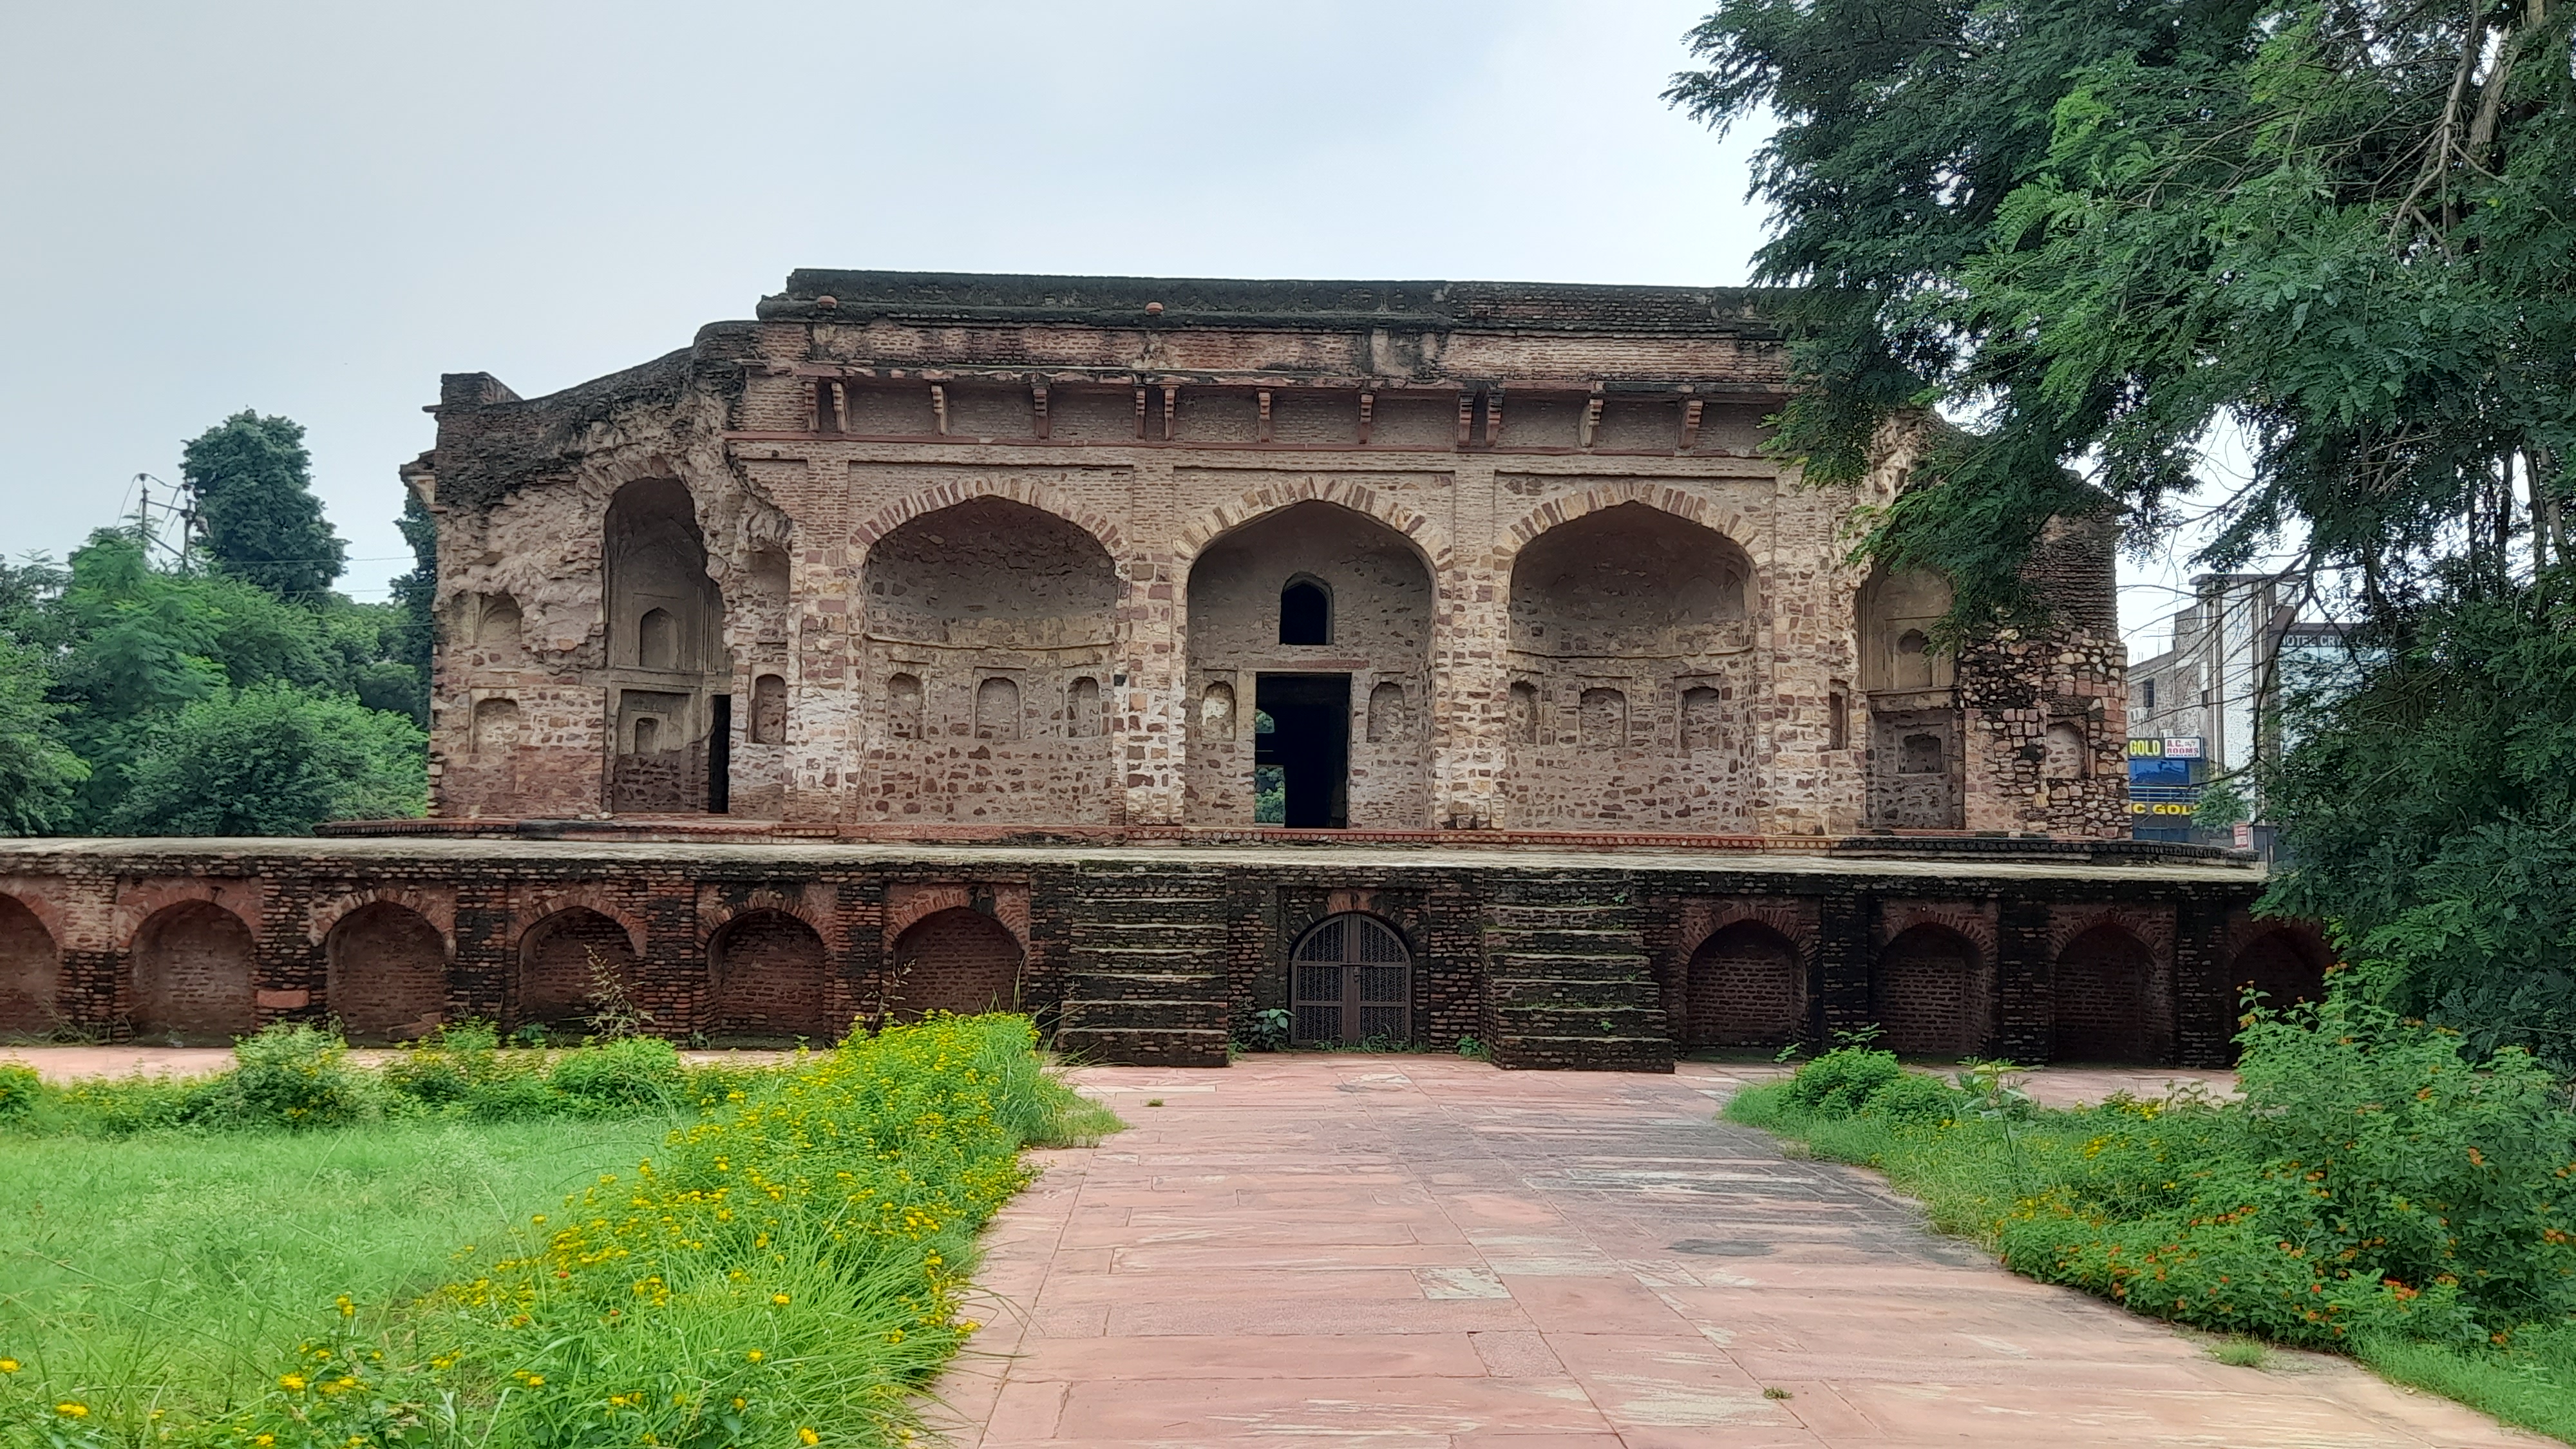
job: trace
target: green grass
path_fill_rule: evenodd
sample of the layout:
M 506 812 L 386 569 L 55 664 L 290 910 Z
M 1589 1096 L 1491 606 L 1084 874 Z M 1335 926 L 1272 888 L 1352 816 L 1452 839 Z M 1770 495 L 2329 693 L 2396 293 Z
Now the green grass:
M 2424 1173 L 2399 1184 L 2409 1194 L 2467 1205 L 2476 1183 L 2432 1181 L 2429 1163 L 2488 1161 L 2500 1150 L 2445 1139 L 2479 1104 L 2453 1105 L 2446 1117 L 2427 1102 L 2415 1132 L 2393 1139 L 2386 1161 L 2336 1158 L 2334 1206 L 2301 1219 L 2302 1188 L 2325 1175 L 2328 1156 L 2302 1149 L 2295 1161 L 2268 1164 L 2248 1140 L 2293 1130 L 2283 1115 L 2330 1112 L 2297 1087 L 2248 1078 L 2264 1099 L 2249 1112 L 2243 1104 L 2117 1102 L 2075 1112 L 2036 1109 L 1993 1071 L 1961 1090 L 1919 1074 L 1897 1078 L 1884 1054 L 1835 1053 L 1801 1070 L 1806 1081 L 1771 1083 L 1739 1093 L 1723 1110 L 1727 1118 L 1782 1135 L 1784 1151 L 1882 1170 L 1894 1187 L 1921 1202 L 1933 1226 L 1999 1252 L 2008 1267 L 2104 1294 L 2142 1312 L 2226 1333 L 2211 1356 L 2234 1365 L 2263 1367 L 2266 1337 L 2348 1353 L 2390 1379 L 2448 1397 L 2507 1422 L 2576 1444 L 2576 1318 L 2508 1318 L 2502 1345 L 2485 1336 L 2497 1321 L 2492 1298 L 2484 1322 L 2464 1332 L 2355 1297 L 2349 1331 L 2271 1310 L 2261 1300 L 2322 1301 L 2307 1296 L 2312 1275 L 2326 1288 L 2376 1288 L 2381 1273 L 2401 1274 L 2421 1287 L 2394 1306 L 2435 1302 L 2434 1274 L 2402 1263 L 2379 1264 L 2343 1284 L 2324 1271 L 2331 1256 L 2301 1244 L 2360 1238 L 2377 1230 L 2349 1227 L 2341 1213 L 2370 1214 L 2400 1195 L 2378 1188 L 2372 1176 L 2394 1166 Z M 2523 1107 L 2526 1134 L 2541 1144 L 2529 1176 L 2545 1184 L 2568 1136 L 2559 1110 L 2539 1096 Z M 2534 1294 L 2546 1293 L 2567 1271 L 2554 1249 L 2539 1249 L 2518 1270 Z M 2194 1203 L 2264 1204 L 2239 1235 Z M 2368 1060 L 2298 1079 L 2325 1083 L 2356 1081 L 2374 1067 Z M 2377 1101 L 2416 1103 L 2415 1093 L 2364 1087 L 2371 1118 L 2387 1115 Z M 2472 1123 L 2486 1144 L 2499 1140 L 2494 1116 Z M 2460 1074 L 2473 1094 L 2496 1080 Z M 2329 1126 L 2326 1141 L 2368 1129 Z M 2564 1206 L 2543 1206 L 2541 1222 L 2554 1221 Z
M 380 1073 L 351 1067 L 331 1040 L 292 1031 L 245 1042 L 239 1070 L 179 1089 L 136 1082 L 65 1091 L 0 1080 L 0 1384 L 0 1449 L 558 1449 L 614 1443 L 681 1449 L 909 1445 L 920 1431 L 918 1394 L 979 1327 L 960 1314 L 980 1226 L 1028 1179 L 1023 1147 L 1086 1144 L 1125 1124 L 1054 1077 L 1025 1016 L 933 1017 L 769 1072 L 683 1073 L 659 1043 L 615 1042 L 531 1066 L 479 1046 L 415 1055 Z
M 387 1122 L 315 1132 L 149 1132 L 120 1139 L 0 1137 L 0 1351 L 43 1387 L 42 1399 L 86 1402 L 98 1422 L 147 1423 L 152 1409 L 183 1420 L 219 1410 L 264 1388 L 343 1295 L 370 1306 L 418 1294 L 444 1279 L 451 1254 L 606 1172 L 632 1169 L 670 1130 L 671 1117 L 617 1121 Z

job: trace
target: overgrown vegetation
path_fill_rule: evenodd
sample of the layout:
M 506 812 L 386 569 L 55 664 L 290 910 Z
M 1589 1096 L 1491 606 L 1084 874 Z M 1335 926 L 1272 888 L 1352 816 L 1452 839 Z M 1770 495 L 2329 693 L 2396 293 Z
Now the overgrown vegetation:
M 1747 1091 L 1728 1105 L 1728 1117 L 1800 1138 L 1819 1156 L 1883 1168 L 1897 1187 L 1924 1200 L 1936 1227 L 1985 1242 L 2016 1272 L 2097 1292 L 2139 1312 L 2243 1338 L 2353 1354 L 2395 1376 L 2560 1438 L 2576 1436 L 2576 1117 L 2558 1080 L 2519 1048 L 2470 1058 L 2456 1035 L 2337 993 L 2328 1003 L 2255 1018 L 2244 1034 L 2240 1098 L 2114 1099 L 2090 1110 L 2041 1110 L 2015 1089 L 2007 1067 L 1989 1062 L 1949 1082 L 1902 1070 L 1891 1053 L 1849 1046 L 1806 1063 L 1791 1080 Z
M 87 1080 L 60 1087 L 42 1082 L 32 1068 L 0 1062 L 0 1136 L 121 1137 L 150 1132 L 341 1128 L 382 1121 L 525 1122 L 561 1118 L 604 1118 L 710 1109 L 775 1076 L 778 1068 L 687 1064 L 669 1043 L 650 1038 L 612 1039 L 569 1050 L 502 1050 L 490 1025 L 469 1021 L 404 1050 L 379 1070 L 353 1065 L 339 1037 L 307 1025 L 276 1025 L 239 1042 L 236 1067 L 213 1075 L 190 1078 L 155 1076 Z
M 426 809 L 425 734 L 434 540 L 415 507 L 403 524 L 421 565 L 397 584 L 395 603 L 363 604 L 331 591 L 346 552 L 313 497 L 300 426 L 245 411 L 188 443 L 184 461 L 202 533 L 175 536 L 148 514 L 95 533 L 64 567 L 40 556 L 0 567 L 0 832 L 308 835 L 321 820 L 416 815 Z
M 2576 1066 L 2576 929 L 2563 886 L 2576 855 L 2576 690 L 2576 551 L 2568 526 L 2576 420 L 2565 360 L 2576 355 L 2576 6 L 2497 0 L 2461 4 L 2082 0 L 1722 0 L 1690 39 L 1703 68 L 1675 77 L 1670 98 L 1712 124 L 1777 119 L 1752 188 L 1775 212 L 1758 279 L 1806 288 L 1788 307 L 1802 392 L 1784 411 L 1778 445 L 1820 480 L 1857 476 L 1887 420 L 1928 405 L 1956 419 L 1866 541 L 1879 560 L 1940 571 L 1957 587 L 1949 631 L 1963 643 L 2037 612 L 2021 571 L 2048 518 L 2112 503 L 2142 547 L 2163 547 L 2186 522 L 2207 530 L 2192 566 L 2230 571 L 2289 554 L 2287 603 L 2329 609 L 2351 626 L 2353 698 L 2295 721 L 2287 760 L 2263 759 L 2248 780 L 2293 861 L 2273 904 L 2329 920 L 2383 1001 Z M 2242 480 L 2220 486 L 2211 457 L 2243 451 Z
M 643 1038 L 563 1054 L 542 1081 L 583 1115 L 622 1117 L 624 1155 L 576 1154 L 588 1182 L 564 1197 L 498 1194 L 452 1252 L 424 1253 L 428 1226 L 456 1227 L 458 1215 L 396 1215 L 386 1232 L 401 1239 L 361 1274 L 326 1252 L 331 1271 L 244 1262 L 287 1281 L 260 1291 L 303 1301 L 302 1333 L 226 1337 L 224 1324 L 171 1321 L 178 1342 L 212 1335 L 220 1350 L 177 1352 L 138 1329 L 129 1361 L 92 1355 L 77 1274 L 0 1310 L 0 1443 L 12 1446 L 460 1446 L 896 1444 L 918 1431 L 912 1396 L 976 1328 L 957 1316 L 976 1229 L 1023 1181 L 1022 1146 L 1095 1138 L 1117 1120 L 1048 1077 L 1025 1017 L 938 1018 L 850 1042 L 789 1069 L 741 1074 L 702 1112 L 684 1106 L 652 1155 L 637 1163 L 632 1123 L 671 1121 L 668 1098 L 636 1097 L 635 1082 L 664 1080 Z M 245 1139 L 171 1133 L 71 1150 L 117 1156 L 129 1184 L 151 1152 L 249 1140 L 248 1161 L 287 1165 L 280 1143 L 329 1152 L 476 1140 L 486 1130 L 520 1141 L 557 1128 L 469 1126 L 476 1088 L 503 1054 L 483 1042 L 412 1054 L 378 1091 L 424 1101 L 446 1093 L 439 1118 L 315 1129 L 316 1117 L 347 1109 L 346 1065 L 279 1048 L 283 1072 L 246 1061 L 228 1094 L 271 1130 Z M 168 1252 L 223 1251 L 211 1234 L 180 1234 Z M 151 1318 L 149 1292 L 118 1311 Z

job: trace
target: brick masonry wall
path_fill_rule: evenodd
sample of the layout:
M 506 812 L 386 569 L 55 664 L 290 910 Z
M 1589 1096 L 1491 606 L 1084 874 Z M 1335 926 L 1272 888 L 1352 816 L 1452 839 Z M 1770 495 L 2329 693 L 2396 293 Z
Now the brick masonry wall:
M 1124 860 L 1124 852 L 1012 847 L 853 851 L 806 846 L 594 846 L 507 842 L 279 842 L 256 848 L 142 841 L 0 844 L 0 956 L 0 980 L 33 980 L 56 964 L 51 1018 L 87 1034 L 215 1039 L 267 1021 L 335 1019 L 397 1036 L 427 1020 L 429 962 L 443 962 L 436 1017 L 569 1023 L 590 1010 L 587 946 L 613 965 L 663 1036 L 830 1037 L 855 1018 L 1013 998 L 1047 1021 L 1063 995 L 1070 923 L 1089 907 L 1076 886 L 1084 860 Z M 2326 958 L 2313 930 L 2246 916 L 2261 878 L 2221 868 L 2177 875 L 2146 866 L 1988 876 L 1970 859 L 1898 874 L 1864 859 L 1783 871 L 1750 854 L 1681 865 L 1668 857 L 1440 856 L 1418 864 L 1400 849 L 1180 853 L 1224 877 L 1225 999 L 1232 1020 L 1287 1001 L 1287 956 L 1299 934 L 1330 914 L 1361 910 L 1394 926 L 1412 954 L 1414 1043 L 1437 1050 L 1489 1032 L 1484 929 L 1496 898 L 1536 888 L 1628 892 L 1677 1047 L 1813 1039 L 1880 1019 L 1896 1043 L 1936 1055 L 1998 1049 L 2024 1061 L 2082 1052 L 2206 1065 L 2225 1061 L 2241 979 L 2287 994 L 2314 990 Z

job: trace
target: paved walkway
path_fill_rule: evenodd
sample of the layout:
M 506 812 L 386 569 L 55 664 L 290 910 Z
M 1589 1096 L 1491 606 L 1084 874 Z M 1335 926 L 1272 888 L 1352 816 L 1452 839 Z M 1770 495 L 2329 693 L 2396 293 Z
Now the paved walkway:
M 1965 1245 L 1935 1237 L 1870 1173 L 1782 1157 L 1766 1136 L 1711 1120 L 1719 1098 L 1764 1069 L 1687 1064 L 1674 1077 L 1501 1072 L 1451 1057 L 1259 1057 L 1218 1073 L 1094 1067 L 1077 1078 L 1135 1125 L 1094 1150 L 1045 1153 L 1046 1174 L 995 1221 L 982 1274 L 988 1330 L 942 1384 L 944 1428 L 963 1446 L 1367 1445 L 1375 1449 L 1626 1449 L 1932 1445 L 2025 1446 L 2491 1446 L 2544 1444 L 2330 1358 L 2283 1353 L 2269 1370 L 2220 1366 L 2191 1338 L 2075 1293 L 2010 1276 Z

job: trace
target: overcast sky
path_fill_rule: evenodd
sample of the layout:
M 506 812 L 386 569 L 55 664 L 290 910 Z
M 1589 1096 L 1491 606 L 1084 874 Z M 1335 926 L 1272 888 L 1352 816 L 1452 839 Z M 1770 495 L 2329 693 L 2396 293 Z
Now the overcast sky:
M 318 488 L 354 559 L 342 587 L 371 599 L 403 568 L 396 466 L 429 446 L 438 373 L 484 369 L 531 397 L 683 347 L 702 322 L 743 316 L 795 266 L 1206 276 L 1741 283 L 1764 216 L 1743 198 L 1753 135 L 1717 140 L 1658 99 L 1705 0 L 1262 5 L 944 4 L 188 4 L 142 1 L 14 10 L 0 84 L 0 550 L 65 552 L 131 504 L 134 474 L 176 479 L 181 441 L 245 406 L 307 426 Z

